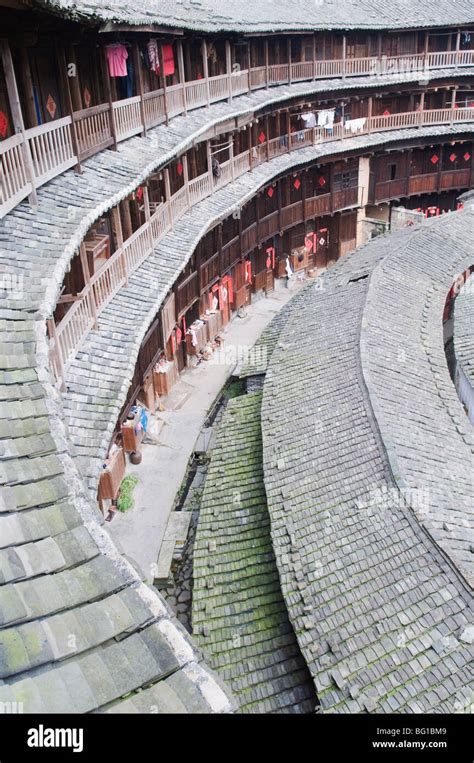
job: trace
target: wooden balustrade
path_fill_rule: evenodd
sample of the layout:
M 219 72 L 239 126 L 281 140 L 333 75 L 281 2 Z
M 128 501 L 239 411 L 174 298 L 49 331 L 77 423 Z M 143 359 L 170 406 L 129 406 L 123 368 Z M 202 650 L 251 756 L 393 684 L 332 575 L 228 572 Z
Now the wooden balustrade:
M 77 143 L 78 157 L 74 152 L 71 130 L 72 117 L 67 117 L 26 131 L 26 143 L 23 147 L 31 156 L 33 169 L 30 173 L 24 156 L 10 143 L 8 148 L 0 148 L 1 173 L 0 178 L 0 218 L 28 195 L 31 191 L 77 163 L 114 144 L 111 109 L 112 107 L 117 141 L 121 141 L 164 122 L 166 117 L 165 110 L 164 93 L 161 89 L 143 95 L 143 105 L 139 96 L 108 104 L 102 104 L 74 113 L 74 127 Z M 440 68 L 474 66 L 474 50 L 466 50 L 379 58 L 370 57 L 298 62 L 268 66 L 268 84 L 267 68 L 263 66 L 167 87 L 166 92 L 168 117 L 183 113 L 186 108 L 197 108 L 208 103 L 207 87 L 211 103 L 246 91 L 286 82 L 346 76 L 353 77 L 366 75 L 429 70 Z M 392 115 L 392 121 L 384 121 L 379 117 L 373 118 L 372 129 L 390 129 L 401 126 L 414 126 L 420 124 L 442 124 L 472 119 L 472 110 L 461 108 L 454 113 L 449 109 L 439 109 L 410 115 Z M 335 129 L 332 134 L 314 133 L 315 139 L 335 139 L 339 136 Z M 286 149 L 271 143 L 268 154 L 273 157 Z M 142 119 L 142 106 L 145 124 Z
M 88 108 L 74 113 L 74 121 L 79 153 L 79 160 L 82 161 L 86 159 L 90 156 L 112 145 L 113 141 L 110 120 L 109 104 L 101 104 L 101 105 Z
M 134 97 L 119 101 L 113 103 L 114 115 L 116 126 L 117 136 L 117 140 L 124 140 L 143 131 L 143 126 L 141 118 L 140 105 L 140 96 Z
M 21 134 L 17 134 L 0 143 L 0 218 L 5 214 L 31 192 L 32 185 L 28 179 L 27 173 L 24 161 L 22 148 L 23 138 Z
M 71 128 L 71 117 L 66 117 L 50 123 L 29 129 L 25 134 L 31 153 L 35 181 L 35 185 L 39 186 L 55 177 L 76 164 L 77 160 L 72 147 Z

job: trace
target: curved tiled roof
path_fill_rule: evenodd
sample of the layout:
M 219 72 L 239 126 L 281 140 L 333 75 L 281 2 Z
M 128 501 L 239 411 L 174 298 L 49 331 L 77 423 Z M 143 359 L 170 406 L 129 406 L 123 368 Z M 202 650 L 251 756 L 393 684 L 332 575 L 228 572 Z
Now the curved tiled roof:
M 419 0 L 393 0 L 389 4 L 376 0 L 303 0 L 257 0 L 224 5 L 221 0 L 130 0 L 123 2 L 112 0 L 102 3 L 85 0 L 41 0 L 37 3 L 73 18 L 97 20 L 140 26 L 156 24 L 182 29 L 211 32 L 229 31 L 242 33 L 300 31 L 324 29 L 398 29 L 450 26 L 474 23 L 474 14 L 469 0 L 457 0 L 455 5 L 448 0 L 441 0 L 433 7 Z
M 63 397 L 64 411 L 71 439 L 77 450 L 81 470 L 92 493 L 96 494 L 101 464 L 106 454 L 117 419 L 124 402 L 133 374 L 140 343 L 171 287 L 202 237 L 211 227 L 247 202 L 262 187 L 279 174 L 312 160 L 337 154 L 341 151 L 355 150 L 413 137 L 455 135 L 460 128 L 440 128 L 422 128 L 391 131 L 346 139 L 339 145 L 332 143 L 304 149 L 280 156 L 255 168 L 228 185 L 221 188 L 218 193 L 196 204 L 175 223 L 174 229 L 164 236 L 152 255 L 130 276 L 128 286 L 121 289 L 98 318 L 98 330 L 92 330 L 72 363 L 66 375 L 67 390 Z M 129 312 L 133 303 L 133 317 Z
M 273 353 L 265 379 L 262 418 L 265 481 L 273 542 L 285 600 L 303 653 L 314 678 L 322 708 L 327 711 L 454 712 L 472 701 L 470 585 L 472 550 L 472 486 L 466 477 L 473 471 L 472 436 L 448 374 L 442 339 L 442 313 L 445 296 L 454 274 L 460 272 L 472 256 L 470 242 L 471 214 L 467 209 L 420 226 L 384 236 L 344 258 L 327 273 L 302 310 L 289 317 Z M 463 465 L 464 477 L 454 490 L 450 474 L 458 476 Z
M 315 707 L 314 687 L 291 626 L 283 599 L 270 536 L 269 519 L 263 482 L 262 449 L 260 421 L 261 393 L 252 393 L 229 401 L 218 430 L 202 498 L 194 550 L 193 619 L 193 634 L 208 656 L 211 665 L 229 685 L 238 699 L 241 711 L 253 713 L 282 712 L 312 712 Z
M 474 390 L 474 277 L 471 275 L 460 289 L 455 301 L 454 308 L 454 329 L 453 333 L 454 351 L 457 366 L 461 368 L 470 385 Z

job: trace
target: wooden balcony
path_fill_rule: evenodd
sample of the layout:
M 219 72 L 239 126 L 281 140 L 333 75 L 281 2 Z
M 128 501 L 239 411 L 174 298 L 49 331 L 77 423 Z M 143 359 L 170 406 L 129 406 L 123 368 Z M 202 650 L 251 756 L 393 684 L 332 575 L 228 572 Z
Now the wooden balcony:
M 177 220 L 193 206 L 257 165 L 266 161 L 266 144 L 256 159 L 247 151 L 225 162 L 225 181 L 211 184 L 209 172 L 191 180 L 164 203 L 158 205 L 150 220 L 140 227 L 91 279 L 91 283 L 82 292 L 64 317 L 51 334 L 51 362 L 57 381 L 63 379 L 65 371 L 99 315 L 118 290 L 126 284 L 129 277 L 151 253 Z M 237 239 L 222 250 L 223 270 L 231 266 L 244 250 L 249 251 L 263 239 L 312 217 L 321 216 L 360 205 L 361 188 L 354 187 L 306 199 L 304 211 L 301 200 L 260 220 L 242 233 L 242 243 Z M 18 138 L 9 143 L 0 144 L 0 150 L 7 144 L 7 149 L 0 156 L 3 163 L 5 155 L 13 168 L 15 160 L 18 164 L 14 175 L 20 189 L 24 189 L 25 177 L 22 173 L 22 154 L 17 150 L 22 140 Z M 321 127 L 312 129 L 313 145 L 353 137 L 352 131 L 342 126 L 330 133 Z M 474 109 L 436 110 L 441 124 L 449 124 L 463 117 L 462 121 L 474 121 Z M 270 140 L 271 156 L 277 156 L 289 151 L 288 135 Z M 447 172 L 462 188 L 465 184 L 466 170 Z M 398 130 L 406 126 L 401 115 L 392 115 L 382 118 L 390 122 L 396 121 Z M 367 121 L 361 133 L 372 132 L 374 119 L 379 125 L 381 117 L 375 117 Z M 427 114 L 429 125 L 434 123 L 428 111 L 416 114 L 422 125 Z M 384 192 L 394 191 L 393 199 L 399 197 L 400 189 L 395 187 Z M 410 112 L 405 118 L 409 125 L 413 116 Z
M 339 77 L 359 77 L 381 74 L 429 71 L 448 68 L 457 69 L 474 65 L 474 50 L 390 57 L 352 58 L 320 61 L 309 61 L 258 67 L 176 85 L 112 103 L 102 104 L 74 113 L 70 116 L 33 128 L 0 143 L 0 218 L 28 196 L 31 191 L 66 170 L 96 153 L 165 122 L 168 118 L 248 91 L 292 82 Z M 373 116 L 372 129 L 379 130 L 428 124 L 444 124 L 442 113 L 450 112 L 449 108 L 425 113 L 423 117 L 418 113 L 392 115 L 390 119 Z M 459 109 L 455 121 L 470 120 L 469 109 Z M 298 149 L 298 138 L 291 136 L 292 146 Z M 308 145 L 312 140 L 305 130 L 304 144 Z M 273 145 L 268 150 L 280 150 Z M 432 121 L 426 121 L 429 113 Z M 333 138 L 339 137 L 334 130 Z
M 470 184 L 471 172 L 470 168 L 465 169 L 438 172 L 434 172 L 421 175 L 407 176 L 389 181 L 376 183 L 372 203 L 377 203 L 424 193 L 436 193 L 444 190 L 468 188 Z

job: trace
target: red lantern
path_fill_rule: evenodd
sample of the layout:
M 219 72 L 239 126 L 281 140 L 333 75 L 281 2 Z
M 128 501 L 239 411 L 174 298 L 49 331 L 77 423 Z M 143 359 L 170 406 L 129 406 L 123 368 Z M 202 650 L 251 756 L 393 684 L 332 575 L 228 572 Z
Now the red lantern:
M 433 153 L 430 160 L 433 165 L 435 165 L 438 163 L 439 159 L 438 155 L 434 154 Z
M 453 152 L 449 157 L 449 159 L 452 163 L 456 161 L 457 157 L 457 155 Z
M 179 176 L 181 176 L 183 173 L 183 165 L 180 161 L 177 166 L 177 171 Z
M 296 178 L 293 184 L 295 189 L 298 191 L 301 185 L 301 181 L 297 178 Z
M 267 196 L 271 199 L 274 193 L 274 190 L 272 186 L 270 186 L 267 190 Z
M 259 133 L 258 139 L 261 144 L 265 142 L 266 137 L 264 132 L 263 131 Z
M 322 176 L 320 176 L 318 180 L 318 183 L 320 187 L 324 187 L 326 183 L 326 179 Z
M 469 152 L 466 152 L 463 157 L 466 162 L 468 162 L 470 160 L 471 156 Z

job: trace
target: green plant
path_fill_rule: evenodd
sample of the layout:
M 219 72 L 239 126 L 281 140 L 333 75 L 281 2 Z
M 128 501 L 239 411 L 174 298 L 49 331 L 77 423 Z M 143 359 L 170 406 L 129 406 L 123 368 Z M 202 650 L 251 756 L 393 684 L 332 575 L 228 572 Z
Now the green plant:
M 125 512 L 132 508 L 134 504 L 133 491 L 139 480 L 137 476 L 133 475 L 128 475 L 122 480 L 119 494 L 117 502 L 117 509 L 121 512 Z

